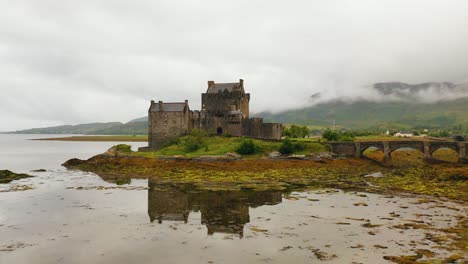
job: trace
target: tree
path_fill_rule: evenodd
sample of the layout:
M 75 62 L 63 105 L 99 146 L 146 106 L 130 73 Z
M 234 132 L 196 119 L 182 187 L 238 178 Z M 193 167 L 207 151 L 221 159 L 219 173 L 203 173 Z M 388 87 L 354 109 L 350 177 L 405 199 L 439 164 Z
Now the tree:
M 326 139 L 328 141 L 337 141 L 339 137 L 338 133 L 332 131 L 328 129 L 326 130 L 322 133 L 322 138 Z
M 283 132 L 283 136 L 287 137 L 296 138 L 303 138 L 309 135 L 310 133 L 309 128 L 308 130 L 307 126 L 302 126 L 302 127 L 295 125 L 290 125 L 292 126 L 288 128 L 284 128 Z

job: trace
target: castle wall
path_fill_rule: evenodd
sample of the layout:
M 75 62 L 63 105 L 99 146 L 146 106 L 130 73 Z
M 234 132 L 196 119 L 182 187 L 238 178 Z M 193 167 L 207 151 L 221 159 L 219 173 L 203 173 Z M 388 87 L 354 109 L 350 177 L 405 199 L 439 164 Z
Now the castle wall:
M 258 138 L 265 139 L 272 139 L 277 140 L 281 139 L 282 135 L 282 125 L 278 123 L 263 123 L 262 126 L 262 132 L 260 137 Z
M 282 133 L 282 125 L 278 123 L 263 123 L 263 118 L 251 118 L 242 120 L 242 135 L 244 136 L 261 139 L 266 139 L 277 140 L 281 139 Z
M 160 112 L 149 112 L 149 148 L 156 149 L 160 148 L 175 138 L 187 134 L 191 129 L 192 125 L 189 112 Z
M 222 134 L 225 135 L 238 136 L 242 136 L 241 123 L 241 117 L 226 117 L 208 116 L 202 114 L 200 118 L 194 118 L 192 122 L 193 123 L 193 127 L 205 132 L 209 134 L 217 134 L 219 127 L 222 131 Z
M 244 118 L 248 117 L 249 110 L 249 106 L 250 94 L 244 94 L 239 91 L 234 91 L 232 92 L 206 93 L 202 93 L 202 110 L 213 115 L 218 116 L 223 116 L 227 114 L 231 111 L 242 111 Z

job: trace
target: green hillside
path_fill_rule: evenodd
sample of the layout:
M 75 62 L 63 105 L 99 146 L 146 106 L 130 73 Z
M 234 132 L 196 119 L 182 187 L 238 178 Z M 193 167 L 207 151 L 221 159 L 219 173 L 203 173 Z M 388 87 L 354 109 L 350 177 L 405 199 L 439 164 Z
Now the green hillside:
M 99 123 L 94 123 L 75 125 L 67 125 L 51 127 L 41 128 L 36 128 L 18 131 L 10 132 L 8 133 L 23 134 L 74 134 L 97 135 L 147 135 L 147 121 L 142 121 L 144 122 L 138 121 L 140 122 L 131 122 L 124 124 L 119 122 Z
M 116 126 L 123 124 L 119 122 L 109 122 L 107 123 L 93 123 L 74 125 L 66 125 L 50 127 L 40 128 L 35 128 L 24 130 L 12 132 L 10 133 L 25 134 L 93 134 L 95 131 L 109 129 Z
M 148 125 L 147 121 L 140 121 L 136 122 L 128 122 L 130 123 L 116 125 L 112 127 L 104 129 L 97 130 L 93 132 L 93 134 L 98 135 L 147 135 L 148 131 Z
M 450 127 L 456 125 L 468 125 L 468 98 L 451 101 L 444 101 L 433 103 L 384 102 L 356 101 L 351 103 L 347 103 L 340 101 L 320 104 L 302 109 L 292 110 L 276 113 L 263 112 L 255 116 L 264 117 L 266 121 L 328 127 L 332 125 L 333 119 L 337 126 L 359 129 L 388 125 L 393 127 L 410 128 L 414 127 L 429 128 L 439 128 Z
M 426 128 L 447 128 L 462 124 L 463 128 L 468 128 L 468 98 L 450 101 L 442 101 L 434 103 L 385 102 L 357 101 L 350 103 L 339 101 L 324 103 L 305 108 L 275 113 L 264 112 L 256 114 L 257 117 L 264 117 L 267 122 L 280 122 L 286 124 L 292 124 L 305 125 L 319 128 L 330 127 L 335 120 L 336 126 L 354 129 L 380 128 L 385 129 Z M 147 135 L 147 117 L 141 117 L 124 124 L 119 122 L 82 124 L 73 126 L 69 125 L 45 128 L 38 128 L 12 132 L 26 134 L 76 134 L 109 135 Z

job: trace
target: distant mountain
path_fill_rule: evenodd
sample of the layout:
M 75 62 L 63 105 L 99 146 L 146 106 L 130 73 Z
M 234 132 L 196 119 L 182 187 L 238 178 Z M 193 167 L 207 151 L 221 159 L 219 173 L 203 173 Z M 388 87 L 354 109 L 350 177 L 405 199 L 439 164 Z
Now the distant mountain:
M 144 116 L 144 117 L 137 118 L 129 121 L 128 123 L 143 122 L 147 122 L 148 118 L 148 116 Z
M 113 127 L 102 129 L 94 131 L 92 134 L 101 135 L 146 135 L 148 132 L 148 127 L 147 118 L 145 118 L 145 121 L 137 121 L 133 122 L 131 121 L 125 124 L 121 124 L 113 126 Z
M 131 121 L 125 124 L 120 122 L 98 123 L 94 123 L 75 125 L 67 125 L 51 127 L 41 128 L 36 128 L 11 132 L 8 133 L 23 134 L 77 134 L 100 135 L 147 135 L 147 120 L 145 117 L 145 121 Z
M 387 102 L 376 102 L 361 100 L 348 103 L 341 100 L 319 104 L 309 107 L 277 113 L 262 112 L 255 115 L 264 117 L 266 121 L 275 122 L 290 123 L 323 127 L 330 127 L 333 121 L 339 126 L 350 128 L 362 129 L 373 127 L 406 128 L 418 127 L 431 128 L 440 128 L 449 127 L 460 124 L 464 125 L 468 125 L 468 98 L 446 101 L 441 101 L 433 103 L 397 102 L 393 101 Z
M 457 85 L 447 82 L 431 82 L 413 85 L 400 82 L 388 82 L 373 84 L 374 91 L 381 98 L 374 101 L 363 99 L 349 101 L 339 100 L 324 102 L 308 107 L 276 113 L 262 112 L 255 116 L 264 117 L 266 121 L 307 125 L 322 127 L 330 127 L 334 121 L 337 126 L 360 129 L 375 127 L 390 128 L 411 128 L 415 127 L 434 128 L 443 128 L 461 124 L 468 125 L 468 85 L 462 84 Z M 320 100 L 320 94 L 313 94 L 311 98 Z
M 24 130 L 12 132 L 12 133 L 23 134 L 93 134 L 94 131 L 108 129 L 114 127 L 118 125 L 123 125 L 119 122 L 109 122 L 107 123 L 93 123 L 74 125 L 66 125 L 50 127 L 40 128 L 35 128 Z
M 462 88 L 462 86 L 458 86 L 452 83 L 448 82 L 431 82 L 413 85 L 400 82 L 388 82 L 384 83 L 377 83 L 373 85 L 373 88 L 377 90 L 380 93 L 384 95 L 394 95 L 403 96 L 409 94 L 414 94 L 427 92 L 432 89 L 438 92 L 449 92 L 449 91 L 453 92 L 458 90 Z
M 419 127 L 424 128 L 444 128 L 459 125 L 468 126 L 468 85 L 457 85 L 447 82 L 438 83 L 434 82 L 412 85 L 399 82 L 390 82 L 386 83 L 377 83 L 373 85 L 373 90 L 383 98 L 373 101 L 363 99 L 352 101 L 339 100 L 324 102 L 308 107 L 276 113 L 264 112 L 252 115 L 265 118 L 265 121 L 314 126 L 318 128 L 330 127 L 334 121 L 337 126 L 358 129 L 376 128 L 389 129 L 399 129 Z M 114 122 L 106 123 L 94 123 L 71 126 L 62 126 L 31 129 L 13 132 L 13 133 L 32 134 L 85 134 L 108 135 L 123 134 L 132 135 L 142 135 L 147 134 L 147 117 L 142 117 L 131 120 L 127 123 Z M 317 93 L 310 97 L 315 100 L 321 100 L 321 94 Z

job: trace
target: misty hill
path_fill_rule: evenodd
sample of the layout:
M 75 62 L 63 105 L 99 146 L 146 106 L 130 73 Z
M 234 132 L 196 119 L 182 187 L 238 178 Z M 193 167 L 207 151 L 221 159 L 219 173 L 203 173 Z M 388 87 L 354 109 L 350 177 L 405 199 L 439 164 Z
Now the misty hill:
M 389 102 L 355 101 L 351 103 L 336 101 L 319 104 L 309 107 L 277 113 L 262 112 L 254 116 L 264 117 L 265 121 L 292 124 L 309 125 L 319 127 L 330 127 L 334 119 L 337 126 L 358 129 L 363 129 L 379 127 L 383 129 L 393 129 L 418 127 L 423 128 L 445 128 L 460 124 L 468 126 L 468 98 L 431 103 Z M 147 135 L 147 117 L 143 117 L 131 121 L 125 124 L 119 122 L 105 123 L 95 123 L 72 126 L 62 126 L 24 130 L 15 133 L 32 134 L 83 134 L 106 135 Z
M 372 89 L 383 98 L 376 101 L 362 99 L 349 102 L 341 100 L 324 102 L 308 107 L 276 113 L 264 112 L 253 115 L 262 118 L 269 122 L 279 122 L 287 124 L 296 124 L 320 127 L 330 127 L 334 120 L 337 126 L 356 129 L 363 129 L 380 127 L 384 129 L 407 128 L 445 128 L 460 124 L 468 126 L 468 85 L 457 85 L 447 82 L 438 83 L 434 82 L 413 85 L 399 82 L 375 83 Z M 141 117 L 132 120 L 127 123 L 114 122 L 106 123 L 94 123 L 71 126 L 71 125 L 31 129 L 13 132 L 28 134 L 77 134 L 112 135 L 147 135 L 147 117 Z M 320 93 L 310 96 L 320 101 Z M 444 99 L 436 101 L 437 98 Z
M 143 122 L 147 122 L 148 118 L 149 117 L 145 116 L 143 117 L 137 118 L 129 121 L 128 123 Z
M 24 130 L 19 131 L 15 131 L 14 133 L 25 134 L 91 134 L 97 130 L 107 129 L 123 123 L 118 122 L 109 122 L 107 123 L 93 123 L 74 125 L 66 125 L 50 127 L 40 128 L 35 128 Z
M 429 128 L 441 128 L 450 127 L 459 124 L 468 125 L 468 98 L 430 103 L 392 102 L 375 102 L 362 100 L 349 103 L 341 101 L 337 101 L 319 104 L 313 106 L 295 110 L 291 110 L 278 113 L 272 113 L 264 112 L 256 115 L 264 117 L 266 121 L 318 126 L 326 127 L 330 127 L 334 119 L 338 126 L 361 129 L 382 126 L 387 126 L 393 128 L 410 128 L 414 127 Z
M 463 86 L 456 85 L 452 83 L 448 82 L 431 82 L 413 85 L 400 82 L 388 82 L 384 83 L 377 83 L 373 85 L 373 88 L 383 95 L 393 95 L 402 96 L 410 94 L 415 94 L 427 92 L 432 89 L 436 91 L 441 93 L 450 92 L 455 92 L 460 89 L 463 89 Z
M 415 127 L 428 128 L 445 128 L 460 124 L 468 126 L 468 87 L 465 83 L 456 85 L 448 82 L 431 82 L 413 85 L 400 82 L 388 82 L 373 84 L 373 92 L 378 95 L 376 101 L 362 99 L 350 101 L 338 100 L 324 102 L 308 107 L 276 113 L 262 112 L 255 116 L 264 117 L 266 121 L 310 125 L 321 127 L 330 127 L 334 120 L 337 126 L 360 129 L 380 127 L 385 128 L 411 128 Z M 316 94 L 310 96 L 315 99 L 320 99 L 320 95 Z
M 24 134 L 77 134 L 100 135 L 147 135 L 147 122 L 145 117 L 144 121 L 137 121 L 133 120 L 127 123 L 116 122 L 100 123 L 94 123 L 75 125 L 67 125 L 51 127 L 41 128 L 36 128 L 11 132 L 9 133 Z

